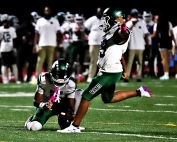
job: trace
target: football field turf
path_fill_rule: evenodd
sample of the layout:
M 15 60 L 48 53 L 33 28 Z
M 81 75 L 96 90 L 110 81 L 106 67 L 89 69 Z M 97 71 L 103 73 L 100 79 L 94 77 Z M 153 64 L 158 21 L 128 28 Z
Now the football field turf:
M 93 100 L 90 107 L 88 112 L 83 120 L 82 125 L 80 125 L 86 127 L 86 129 L 83 133 L 67 134 L 62 134 L 55 131 L 59 128 L 57 121 L 57 117 L 52 117 L 46 124 L 41 131 L 28 131 L 24 129 L 24 124 L 28 117 L 34 114 L 35 110 L 33 106 L 33 95 L 35 91 L 35 85 L 23 84 L 12 84 L 4 85 L 0 84 L 0 142 L 138 142 L 164 142 L 177 141 L 177 80 L 173 79 L 166 81 L 152 80 L 148 79 L 144 79 L 142 83 L 138 83 L 132 80 L 127 84 L 120 81 L 117 85 L 117 90 L 125 90 L 136 89 L 142 84 L 146 86 L 151 90 L 153 94 L 153 98 L 142 98 L 138 97 L 129 99 L 124 101 L 112 104 L 105 104 L 101 101 L 101 97 L 99 96 Z M 80 88 L 85 88 L 87 84 L 83 83 L 77 85 Z

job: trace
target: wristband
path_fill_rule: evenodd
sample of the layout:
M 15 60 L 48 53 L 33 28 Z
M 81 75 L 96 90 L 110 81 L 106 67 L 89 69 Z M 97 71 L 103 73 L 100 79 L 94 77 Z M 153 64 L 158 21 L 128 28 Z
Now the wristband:
M 39 108 L 42 109 L 44 109 L 46 107 L 46 103 L 42 102 L 39 104 Z
M 127 28 L 125 24 L 121 25 L 121 31 L 126 31 Z

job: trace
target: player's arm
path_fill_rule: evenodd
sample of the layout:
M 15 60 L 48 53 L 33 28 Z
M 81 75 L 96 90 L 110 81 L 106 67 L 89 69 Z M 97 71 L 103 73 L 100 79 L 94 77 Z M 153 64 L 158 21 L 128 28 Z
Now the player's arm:
M 35 107 L 39 108 L 41 101 L 43 97 L 43 94 L 40 93 L 36 91 L 35 94 L 33 104 Z M 44 102 L 43 101 L 43 103 L 44 103 Z
M 126 62 L 124 56 L 122 56 L 121 61 L 123 68 L 123 75 L 122 76 L 124 79 L 127 78 L 127 73 Z
M 119 44 L 122 44 L 127 41 L 128 37 L 129 39 L 130 32 L 128 28 L 125 23 L 125 21 L 122 17 L 118 17 L 116 21 L 117 22 L 118 22 L 120 26 L 120 31 L 119 29 L 118 33 L 120 36 L 122 40 Z
M 48 108 L 46 106 L 46 102 L 42 102 L 43 96 L 45 91 L 43 87 L 42 86 L 42 79 L 43 75 L 41 74 L 40 74 L 37 81 L 37 86 L 36 91 L 34 97 L 33 105 L 38 108 L 44 109 Z

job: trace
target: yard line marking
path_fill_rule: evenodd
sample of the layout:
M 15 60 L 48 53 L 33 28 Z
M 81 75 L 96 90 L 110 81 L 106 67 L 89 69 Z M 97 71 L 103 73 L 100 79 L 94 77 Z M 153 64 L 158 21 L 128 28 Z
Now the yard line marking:
M 103 111 L 112 111 L 125 112 L 143 112 L 156 113 L 175 113 L 176 115 L 177 111 L 158 111 L 144 110 L 135 110 L 121 109 L 107 109 L 93 108 L 89 108 L 90 110 Z
M 0 107 L 11 107 L 15 108 L 13 107 L 18 108 L 36 108 L 33 106 L 19 106 L 21 105 L 17 106 L 19 105 L 14 106 L 6 105 L 0 105 Z
M 157 106 L 175 106 L 175 104 L 154 104 Z
M 31 111 L 28 109 L 11 109 L 9 110 L 16 111 Z
M 84 134 L 90 133 L 91 134 L 95 134 L 100 135 L 98 134 L 103 135 L 111 135 L 126 136 L 135 137 L 144 138 L 159 139 L 164 139 L 173 140 L 177 140 L 177 138 L 175 137 L 171 137 L 159 136 L 145 135 L 138 134 L 124 133 L 108 133 L 102 132 L 104 133 L 100 132 L 80 132 L 82 133 L 86 133 Z
M 34 96 L 34 93 L 28 93 L 24 92 L 12 93 L 13 94 L 9 93 L 5 92 L 7 93 L 2 93 L 1 92 L 0 97 L 29 97 Z
M 100 111 L 110 111 L 125 112 L 135 112 L 142 113 L 146 112 L 151 113 L 172 113 L 177 114 L 177 111 L 162 111 L 158 110 L 160 111 L 146 110 L 138 110 L 134 109 L 136 110 L 132 109 L 133 110 L 127 109 L 110 109 L 112 108 L 108 109 L 94 108 L 90 107 L 92 108 L 88 108 L 91 110 Z M 0 105 L 0 107 L 10 107 L 8 108 L 12 107 L 15 108 L 13 107 L 18 108 L 36 108 L 33 106 L 21 106 L 15 105 L 17 106 L 4 105 Z

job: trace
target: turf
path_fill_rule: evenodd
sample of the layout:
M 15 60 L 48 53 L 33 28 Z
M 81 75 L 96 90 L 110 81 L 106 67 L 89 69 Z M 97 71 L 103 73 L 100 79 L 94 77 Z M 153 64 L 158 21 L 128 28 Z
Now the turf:
M 41 131 L 28 131 L 24 129 L 24 124 L 28 117 L 34 114 L 35 110 L 36 109 L 32 106 L 33 96 L 4 97 L 9 94 L 13 96 L 19 94 L 23 95 L 25 94 L 34 93 L 35 89 L 36 89 L 35 85 L 23 84 L 16 84 L 0 85 L 0 142 L 70 142 L 138 142 L 156 142 L 177 141 L 177 102 L 177 80 L 173 79 L 166 81 L 152 80 L 148 79 L 144 79 L 142 83 L 136 83 L 133 79 L 127 84 L 120 81 L 117 85 L 117 90 L 130 90 L 138 88 L 142 84 L 147 86 L 151 90 L 153 94 L 153 98 L 142 98 L 138 97 L 129 99 L 118 103 L 110 104 L 103 104 L 100 96 L 94 99 L 91 104 L 88 112 L 82 122 L 82 126 L 86 127 L 86 130 L 79 134 L 65 134 L 57 133 L 56 130 L 59 129 L 57 121 L 57 117 L 52 117 L 46 124 Z M 84 88 L 88 85 L 83 83 L 78 85 L 79 88 Z

